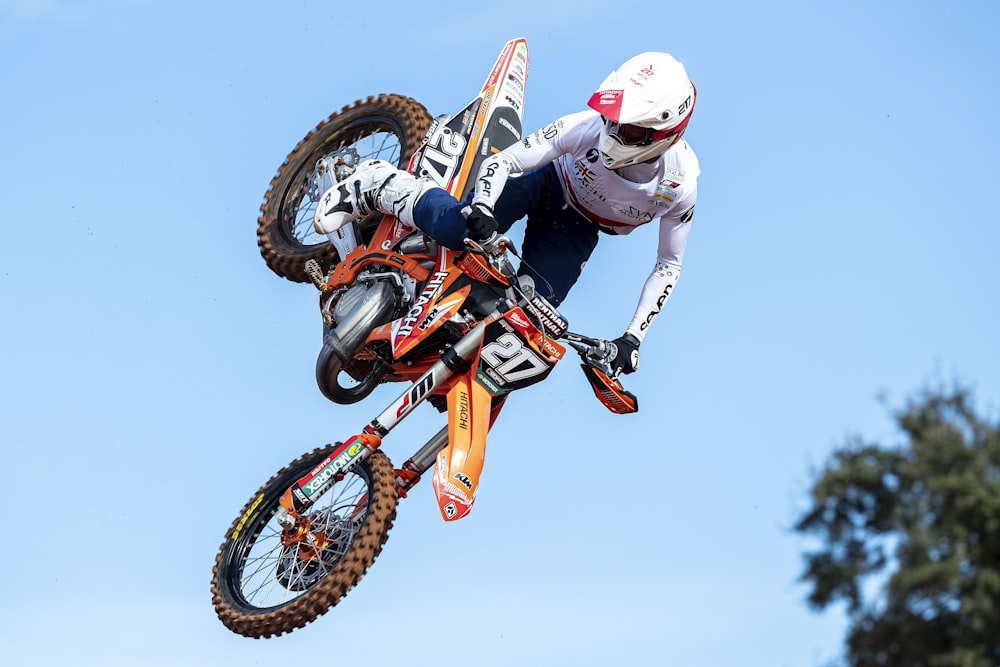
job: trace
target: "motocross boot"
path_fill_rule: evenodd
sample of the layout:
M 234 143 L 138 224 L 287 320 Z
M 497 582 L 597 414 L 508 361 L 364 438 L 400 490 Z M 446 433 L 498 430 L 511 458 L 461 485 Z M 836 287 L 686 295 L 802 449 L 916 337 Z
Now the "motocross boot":
M 370 160 L 360 164 L 352 175 L 330 188 L 321 198 L 314 217 L 314 226 L 317 232 L 323 234 L 333 233 L 345 225 L 377 211 L 386 214 L 395 216 L 400 222 L 412 227 L 416 226 L 413 220 L 413 208 L 419 198 L 432 184 L 428 179 L 419 179 L 383 160 Z

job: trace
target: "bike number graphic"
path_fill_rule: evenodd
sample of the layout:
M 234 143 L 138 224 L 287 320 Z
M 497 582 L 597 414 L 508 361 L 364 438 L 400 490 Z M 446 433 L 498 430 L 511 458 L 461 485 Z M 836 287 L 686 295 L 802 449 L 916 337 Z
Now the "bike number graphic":
M 483 346 L 480 356 L 491 368 L 507 382 L 516 382 L 534 377 L 547 371 L 550 367 L 541 359 L 518 337 L 510 332 L 501 335 L 495 340 Z

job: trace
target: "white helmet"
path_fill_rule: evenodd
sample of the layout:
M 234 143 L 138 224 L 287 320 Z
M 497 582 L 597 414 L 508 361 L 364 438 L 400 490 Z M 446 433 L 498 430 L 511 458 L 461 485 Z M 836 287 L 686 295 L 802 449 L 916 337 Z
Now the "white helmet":
M 601 133 L 599 148 L 604 165 L 611 170 L 656 158 L 683 137 L 695 103 L 696 91 L 681 63 L 666 53 L 648 52 L 632 57 L 604 80 L 598 90 L 591 97 L 587 105 L 600 113 L 605 121 Z

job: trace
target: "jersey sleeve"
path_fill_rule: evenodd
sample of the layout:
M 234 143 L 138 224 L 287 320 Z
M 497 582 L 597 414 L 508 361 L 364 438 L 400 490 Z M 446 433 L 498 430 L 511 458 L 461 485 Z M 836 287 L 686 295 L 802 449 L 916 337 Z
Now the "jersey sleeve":
M 692 189 L 666 214 L 660 218 L 657 262 L 675 267 L 678 271 L 682 267 L 684 253 L 693 218 L 696 199 L 696 189 Z
M 656 264 L 644 283 L 634 315 L 626 331 L 642 342 L 652 323 L 662 310 L 669 298 L 679 278 L 685 249 L 693 217 L 696 192 L 693 188 L 689 193 L 685 195 L 669 213 L 660 218 L 659 241 Z
M 473 202 L 487 207 L 492 211 L 508 178 L 512 175 L 521 174 L 553 161 L 565 154 L 571 153 L 586 141 L 588 136 L 584 126 L 587 119 L 595 114 L 589 110 L 562 117 L 543 127 L 504 150 L 497 153 L 483 162 L 477 176 Z

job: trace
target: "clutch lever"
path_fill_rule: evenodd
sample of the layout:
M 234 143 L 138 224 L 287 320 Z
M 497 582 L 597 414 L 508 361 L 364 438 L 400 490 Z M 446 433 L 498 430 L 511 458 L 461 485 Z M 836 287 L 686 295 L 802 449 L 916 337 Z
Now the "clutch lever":
M 488 239 L 477 241 L 467 237 L 463 241 L 467 251 L 486 257 L 505 275 L 510 279 L 516 275 L 515 269 L 507 256 L 507 252 L 519 258 L 520 256 L 512 240 L 507 236 L 494 231 Z

